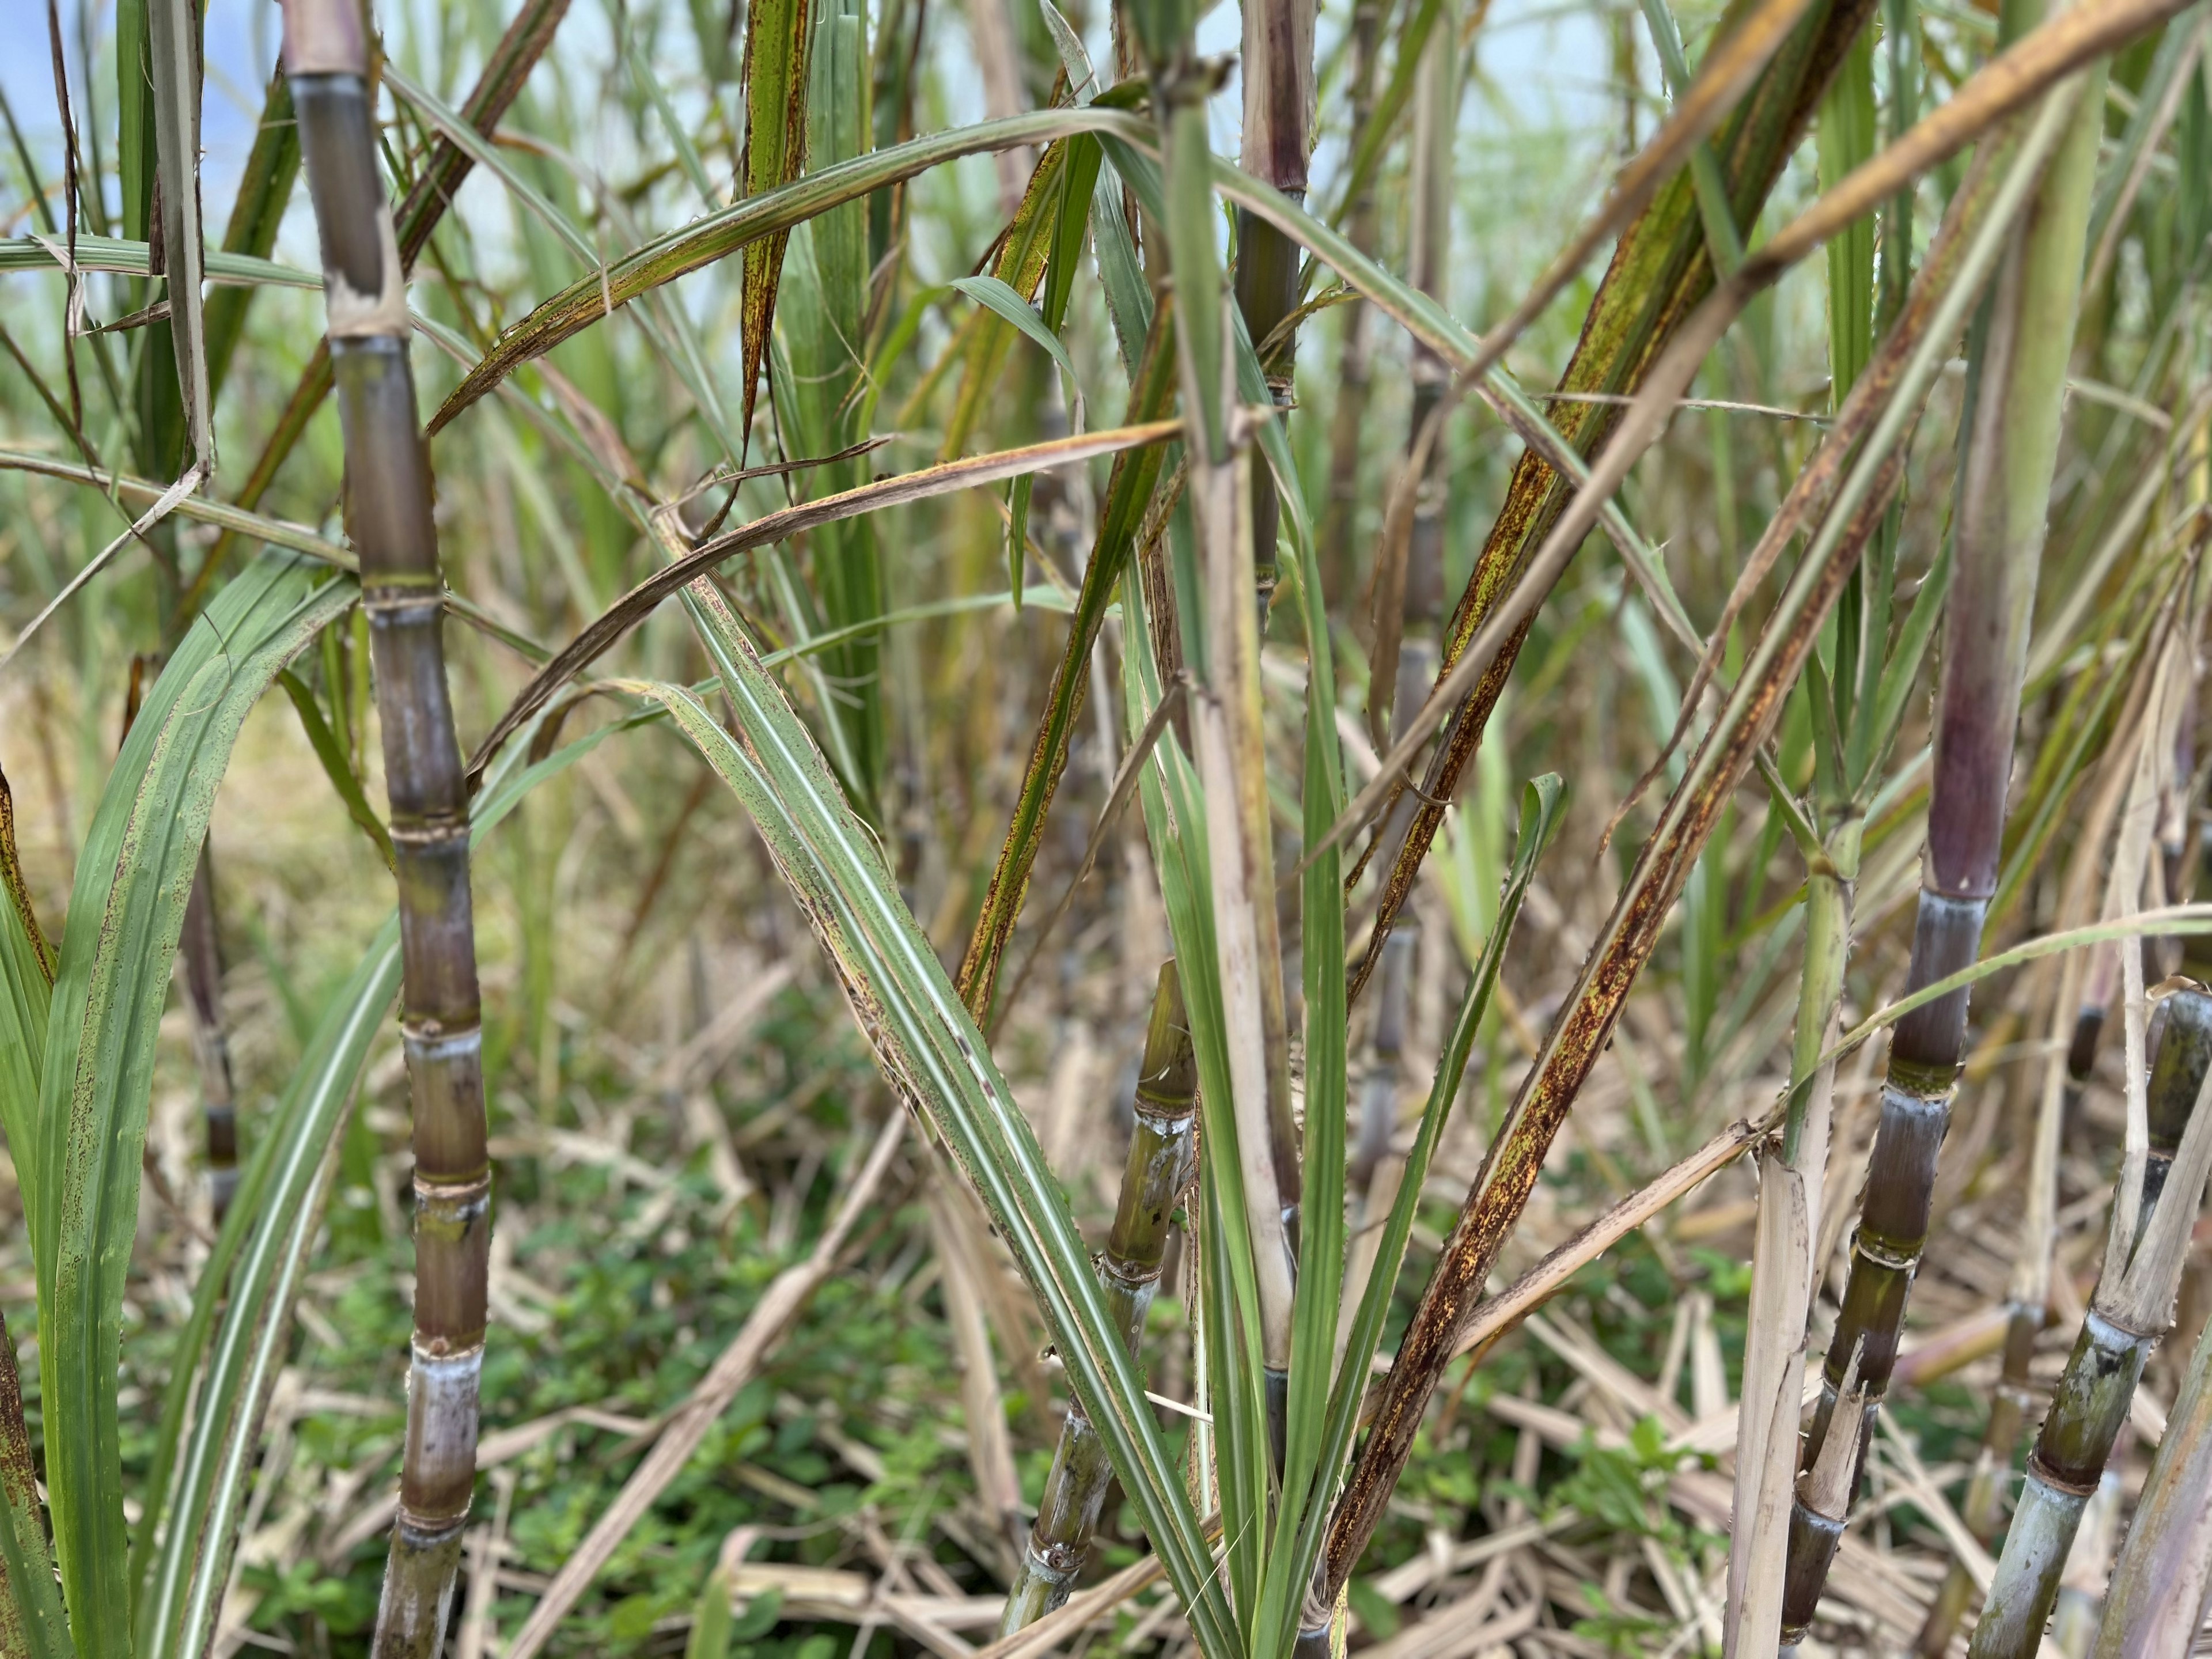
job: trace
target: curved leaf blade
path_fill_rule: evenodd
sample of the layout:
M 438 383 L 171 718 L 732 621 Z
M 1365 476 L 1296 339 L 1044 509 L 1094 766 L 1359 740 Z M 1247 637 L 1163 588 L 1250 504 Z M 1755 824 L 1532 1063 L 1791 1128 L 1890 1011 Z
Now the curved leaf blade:
M 734 736 L 687 690 L 655 684 L 630 687 L 660 702 L 744 803 L 828 952 L 884 1070 L 908 1102 L 929 1119 L 985 1200 L 1036 1296 L 1073 1382 L 1187 1607 L 1203 1652 L 1224 1659 L 1235 1649 L 1228 1612 L 1213 1577 L 1203 1533 L 1161 1443 L 1135 1370 L 1109 1319 L 1088 1255 L 1029 1126 L 928 943 L 908 913 L 877 844 L 852 811 L 815 744 L 714 588 L 702 581 L 685 591 L 685 604 L 736 712 Z
M 128 1654 L 131 1647 L 127 1528 L 123 1516 L 117 1392 L 122 1299 L 135 1231 L 155 1042 L 191 883 L 216 790 L 244 717 L 283 667 L 355 599 L 350 580 L 322 581 L 326 568 L 295 553 L 270 551 L 234 580 L 193 626 L 146 700 L 103 793 L 81 855 L 49 1018 L 35 1181 L 46 1189 L 30 1208 L 38 1278 L 48 1486 L 64 1595 L 79 1644 L 95 1654 Z

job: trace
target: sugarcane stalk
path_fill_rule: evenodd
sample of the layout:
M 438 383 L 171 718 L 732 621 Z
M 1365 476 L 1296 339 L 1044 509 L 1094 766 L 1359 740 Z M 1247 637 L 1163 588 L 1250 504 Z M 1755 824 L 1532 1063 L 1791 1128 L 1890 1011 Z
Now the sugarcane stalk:
M 2166 1031 L 2150 1074 L 2139 1103 L 2148 1144 L 2140 1161 L 2131 1152 L 2113 1209 L 2105 1273 L 2030 1455 L 2025 1483 L 1969 1650 L 1971 1659 L 2022 1659 L 2036 1651 L 2058 1595 L 2062 1576 L 2087 1504 L 2099 1490 L 2148 1354 L 2169 1324 L 2189 1234 L 2212 1161 L 2212 1114 L 2202 1109 L 2212 1072 L 2212 994 L 2191 988 L 2171 997 Z M 2126 943 L 2122 963 L 2129 969 L 2130 1059 L 2140 1056 L 2142 1024 L 2136 941 Z M 2117 861 L 2139 885 L 2143 861 L 2124 852 Z M 2154 804 L 2154 790 L 2137 793 L 2142 805 Z
M 1408 685 L 1401 659 L 1401 641 L 1418 640 L 1429 644 L 1422 666 L 1432 672 L 1443 597 L 1441 550 L 1446 487 L 1444 457 L 1424 436 L 1431 417 L 1451 388 L 1449 368 L 1433 349 L 1416 339 L 1411 350 L 1411 402 L 1407 466 L 1420 469 L 1397 483 L 1388 511 L 1372 584 L 1370 726 L 1379 749 L 1386 750 L 1424 699 L 1419 684 Z M 1449 306 L 1453 144 L 1457 103 L 1456 33 L 1448 0 L 1428 40 L 1416 83 L 1410 183 L 1409 279 L 1415 288 Z M 1401 840 L 1418 802 L 1408 791 L 1395 805 L 1385 838 Z
M 2018 1249 L 2008 1291 L 2008 1316 L 1999 1380 L 1960 1515 L 1972 1536 L 1986 1549 L 1996 1537 L 2032 1394 L 2030 1367 L 2038 1338 L 2047 1322 L 2057 1201 L 2057 1176 L 2062 1127 L 2073 1115 L 2094 1063 L 2116 953 L 2100 950 L 2086 963 L 2079 952 L 2064 958 L 2052 1007 L 2051 1054 L 2045 1067 Z M 2092 800 L 2060 904 L 2060 926 L 2087 920 L 2087 891 L 2100 863 L 2127 772 L 2114 766 Z M 1975 1595 L 1974 1580 L 1961 1559 L 1954 1558 L 1915 1643 L 1923 1659 L 1942 1659 Z M 2132 905 L 2124 888 L 2133 873 L 2131 859 L 2116 859 L 2104 906 L 2108 916 Z
M 1114 1221 L 1097 1265 L 1109 1316 L 1132 1356 L 1138 1354 L 1146 1318 L 1161 1277 L 1170 1217 L 1189 1176 L 1196 1115 L 1194 1060 L 1173 960 L 1163 964 L 1154 996 L 1133 1101 L 1134 1122 Z M 1079 1401 L 1071 1401 L 1016 1582 L 1008 1594 L 1000 1632 L 1010 1636 L 1062 1604 L 1084 1565 L 1113 1468 Z
M 2095 1633 L 2104 1592 L 2112 1562 L 2120 1513 L 2122 1486 L 2118 1468 L 2107 1467 L 2087 1509 L 2062 1576 L 2051 1638 L 2065 1659 L 2085 1659 Z
M 1627 994 L 1730 796 L 1778 716 L 1780 696 L 1804 672 L 1814 635 L 1886 513 L 1903 472 L 1898 443 L 2005 248 L 2063 124 L 2039 116 L 2019 139 L 1978 155 L 1952 200 L 1904 307 L 1754 550 L 1751 564 L 1770 558 L 1789 538 L 1808 530 L 1813 538 L 1780 602 L 1757 638 L 1714 726 L 1697 744 L 1485 1158 L 1399 1346 L 1371 1416 L 1372 1428 L 1328 1527 L 1324 1606 L 1346 1585 L 1373 1534 L 1409 1457 L 1423 1414 L 1505 1241 L 1526 1206 L 1547 1151 L 1612 1035 Z M 1578 538 L 1591 520 L 1580 515 L 1555 528 L 1559 545 Z M 1686 358 L 1709 337 L 1694 334 L 1669 350 Z M 1686 385 L 1688 375 L 1674 362 L 1661 387 Z
M 1948 600 L 1927 843 L 1907 989 L 1918 989 L 1972 963 L 1996 887 L 2030 616 L 2044 541 L 2102 106 L 2102 67 L 2053 95 L 2076 99 L 2068 134 L 2047 169 L 2019 240 L 2000 268 L 1970 349 L 1970 396 L 1962 429 L 1953 588 Z M 1849 1392 L 1867 1395 L 1869 1424 L 1879 1411 L 1893 1369 L 1909 1289 L 1929 1233 L 1936 1170 L 1964 1055 L 1968 994 L 1963 989 L 1911 1012 L 1894 1030 L 1849 1279 L 1824 1370 L 1822 1394 L 1802 1460 L 1808 1470 L 1821 1461 L 1837 1401 Z M 1808 1557 L 1791 1561 L 1782 1621 L 1784 1645 L 1801 1640 L 1814 1613 L 1826 1570 Z
M 2208 1323 L 2197 1344 L 2106 1590 L 2103 1613 L 2093 1650 L 2096 1659 L 2156 1659 L 2188 1651 L 2201 1625 L 2212 1581 L 2212 1508 L 2204 1497 L 2212 1488 L 2212 1323 Z
M 1315 0 L 1249 0 L 1243 9 L 1243 168 L 1300 204 L 1307 192 L 1309 142 L 1316 93 L 1314 73 Z M 1287 234 L 1244 209 L 1238 210 L 1234 295 L 1255 349 L 1260 349 L 1273 400 L 1280 407 L 1291 403 L 1296 345 L 1295 329 L 1285 329 L 1270 349 L 1268 343 L 1297 305 L 1302 248 Z M 1274 481 L 1266 467 L 1255 467 L 1250 493 L 1255 585 L 1262 630 L 1277 582 L 1276 545 L 1280 516 Z
M 2115 1437 L 2125 1420 L 2136 1384 L 2159 1332 L 2130 1328 L 2091 1309 L 2031 1455 L 2024 1487 L 1969 1650 L 1971 1659 L 2034 1653 L 2057 1599 L 2061 1576 L 2087 1505 L 2099 1488 Z
M 1365 445 L 1364 421 L 1371 379 L 1368 306 L 1356 300 L 1345 306 L 1331 417 L 1328 482 L 1316 541 L 1325 590 L 1340 594 L 1348 590 L 1353 574 L 1353 534 L 1358 504 L 1360 461 Z M 1355 143 L 1368 129 L 1374 114 L 1379 39 L 1383 9 L 1380 0 L 1355 0 L 1350 21 L 1349 122 Z M 1371 179 L 1363 175 L 1345 209 L 1346 235 L 1356 248 L 1371 257 L 1376 247 L 1380 228 Z
M 1753 1258 L 1752 1332 L 1747 1342 L 1733 1507 L 1740 1522 L 1731 1535 L 1724 1650 L 1729 1656 L 1763 1653 L 1778 1639 L 1795 1455 L 1795 1437 L 1806 1358 L 1803 1334 L 1811 1301 L 1832 1118 L 1835 1060 L 1824 1059 L 1839 1021 L 1864 821 L 1854 803 L 1833 802 L 1834 822 L 1819 856 L 1808 860 L 1805 940 L 1782 1146 L 1761 1162 L 1758 1245 Z
M 348 532 L 361 559 L 362 605 L 369 621 L 398 887 L 403 967 L 402 1030 L 414 1113 L 416 1289 L 407 1424 L 399 1498 L 373 1645 L 380 1659 L 428 1659 L 441 1646 L 474 1481 L 479 1383 L 486 1328 L 489 1179 L 468 848 L 468 802 L 447 681 L 441 638 L 443 603 L 428 451 L 421 433 L 408 354 L 410 332 L 400 256 L 379 172 L 364 15 L 352 0 L 284 0 L 284 60 L 295 104 L 325 270 L 330 352 L 344 439 Z
M 491 52 L 461 111 L 477 132 L 488 136 L 495 131 L 565 17 L 570 0 L 526 0 Z M 403 270 L 410 268 L 447 211 L 474 165 L 472 158 L 448 137 L 440 137 L 396 213 L 396 233 Z M 319 342 L 236 498 L 236 505 L 251 509 L 263 496 L 332 387 L 329 343 Z M 178 608 L 180 618 L 189 618 L 206 596 L 235 532 L 226 530 L 210 550 Z M 219 338 L 211 322 L 210 338 Z

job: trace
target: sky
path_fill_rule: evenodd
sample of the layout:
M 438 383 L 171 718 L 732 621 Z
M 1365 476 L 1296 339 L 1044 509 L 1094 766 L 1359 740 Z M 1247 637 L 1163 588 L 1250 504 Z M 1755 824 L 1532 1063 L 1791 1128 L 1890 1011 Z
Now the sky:
M 1601 27 L 1589 12 L 1563 13 L 1559 0 L 1495 0 L 1477 46 L 1480 71 L 1502 107 L 1487 98 L 1470 98 L 1462 113 L 1462 132 L 1479 135 L 1488 125 L 1571 124 L 1597 126 L 1613 118 L 1614 96 L 1605 88 L 1610 55 Z M 210 0 L 207 27 L 208 81 L 203 111 L 204 195 L 217 224 L 250 148 L 264 92 L 278 46 L 280 13 L 271 0 Z M 42 170 L 54 167 L 60 133 L 50 56 L 33 0 L 19 0 L 21 29 L 15 51 L 0 54 L 0 84 Z M 605 48 L 610 33 L 603 7 L 581 0 L 564 25 L 559 51 L 586 55 Z M 1238 14 L 1233 4 L 1217 4 L 1200 24 L 1200 46 L 1206 54 L 1233 54 L 1238 43 Z M 85 0 L 59 0 L 59 15 L 67 46 L 72 98 L 85 96 L 85 75 L 78 46 Z M 949 46 L 944 57 L 950 99 L 959 118 L 981 118 L 981 84 L 961 85 L 960 64 Z M 1238 126 L 1234 83 L 1217 102 L 1216 141 L 1233 151 Z M 113 0 L 90 0 L 93 34 L 103 40 L 112 29 Z M 112 126 L 112 68 L 102 62 L 94 93 Z M 689 31 L 676 27 L 665 36 L 668 46 L 690 46 Z M 6 204 L 10 228 L 20 234 L 21 200 Z M 1323 51 L 1341 23 L 1332 15 L 1322 23 Z M 407 19 L 386 6 L 386 27 L 403 30 Z M 1106 57 L 1103 23 L 1093 29 L 1095 56 Z M 1323 185 L 1329 157 L 1316 157 Z M 297 227 L 288 227 L 287 245 L 297 243 Z M 295 257 L 312 256 L 312 247 L 295 246 Z

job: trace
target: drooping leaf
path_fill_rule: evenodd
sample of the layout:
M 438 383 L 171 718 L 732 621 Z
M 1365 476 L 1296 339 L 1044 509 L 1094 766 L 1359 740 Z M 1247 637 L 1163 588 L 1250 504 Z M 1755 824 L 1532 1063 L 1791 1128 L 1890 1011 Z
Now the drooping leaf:
M 428 424 L 433 434 L 518 368 L 587 328 L 607 314 L 678 276 L 786 233 L 823 210 L 915 176 L 951 160 L 1104 128 L 1128 118 L 1121 111 L 1092 107 L 1044 110 L 926 136 L 811 173 L 702 218 L 613 261 L 547 299 L 504 333 L 457 387 Z
M 1134 1370 L 1107 1315 L 1087 1252 L 1027 1123 L 902 898 L 877 845 L 843 799 L 819 751 L 717 592 L 704 582 L 686 590 L 685 605 L 735 709 L 735 734 L 680 687 L 638 687 L 666 705 L 680 727 L 741 799 L 831 960 L 886 1075 L 940 1135 L 979 1192 L 1030 1285 L 1086 1413 L 1104 1442 L 1209 1659 L 1230 1659 L 1229 1621 L 1199 1524 L 1160 1441 Z

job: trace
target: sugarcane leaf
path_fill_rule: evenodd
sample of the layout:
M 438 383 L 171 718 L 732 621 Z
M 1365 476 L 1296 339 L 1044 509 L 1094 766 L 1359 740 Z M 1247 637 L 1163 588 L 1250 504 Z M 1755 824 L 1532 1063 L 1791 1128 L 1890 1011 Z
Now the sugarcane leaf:
M 278 682 L 295 709 L 309 744 L 351 818 L 368 837 L 389 870 L 396 867 L 389 832 L 369 804 L 342 744 L 325 718 L 312 690 L 288 669 L 278 675 Z
M 599 252 L 585 232 L 516 166 L 489 137 L 478 131 L 461 115 L 387 59 L 380 76 L 441 135 L 441 139 L 475 165 L 484 168 L 498 179 L 503 187 L 588 268 L 597 269 L 600 263 Z
M 1045 349 L 1059 368 L 1073 406 L 1073 430 L 1083 430 L 1081 385 L 1073 359 L 1054 330 L 1034 307 L 1009 285 L 994 276 L 955 278 L 951 285 L 1014 326 L 1024 336 Z M 1008 577 L 1010 587 L 1018 591 L 1027 543 L 1026 528 L 1033 478 L 1026 476 L 1014 480 L 1011 489 L 1008 543 Z M 1073 205 L 1064 202 L 1060 211 L 1065 216 Z
M 12 799 L 4 777 L 0 777 L 0 1119 L 16 1170 L 27 1221 L 43 1202 L 46 1190 L 36 1178 L 36 1104 L 43 1066 L 52 967 L 35 917 L 17 854 Z M 0 1321 L 0 1650 L 43 1658 L 71 1651 L 52 1570 L 24 1421 L 13 1342 Z
M 830 208 L 794 229 L 787 251 L 772 377 L 782 441 L 805 455 L 843 453 L 861 435 L 856 419 L 866 396 L 865 350 L 870 268 L 866 204 L 854 198 Z M 819 715 L 831 757 L 856 802 L 872 822 L 880 821 L 883 775 L 888 752 L 878 639 L 866 628 L 889 605 L 873 524 L 860 519 L 829 523 L 806 538 L 807 562 L 819 611 L 786 605 L 786 623 L 795 634 L 844 633 L 847 641 L 825 652 L 821 671 L 836 695 L 818 697 Z M 863 155 L 870 141 L 865 21 L 853 0 L 816 0 L 806 115 L 808 165 L 818 170 Z M 810 494 L 844 491 L 867 482 L 866 465 L 857 459 L 812 468 L 797 483 Z
M 148 1659 L 195 1659 L 207 1650 L 227 1583 L 269 1395 L 289 1351 L 291 1307 L 316 1240 L 336 1164 L 332 1155 L 370 1047 L 386 1025 L 401 978 L 397 916 L 386 920 L 361 964 L 326 1009 L 252 1158 L 199 1283 L 179 1352 L 196 1356 L 220 1307 L 222 1318 L 204 1372 L 175 1365 L 164 1408 L 161 1449 L 173 1458 L 153 1486 L 140 1535 L 136 1604 L 139 1653 Z M 155 1544 L 155 1520 L 166 1499 L 168 1524 Z M 191 1432 L 181 1432 L 188 1405 Z
M 1741 262 L 1743 246 L 1710 139 L 1700 139 L 1692 150 L 1688 165 L 1709 254 L 1717 272 L 1730 275 Z M 1666 0 L 1644 0 L 1643 8 L 1670 98 L 1680 100 L 1692 84 L 1676 21 Z
M 1433 1153 L 1445 1127 L 1475 1039 L 1487 1010 L 1517 918 L 1540 861 L 1564 823 L 1567 787 L 1557 775 L 1545 773 L 1523 787 L 1513 860 L 1493 925 L 1469 983 L 1437 1069 L 1368 1279 L 1361 1292 L 1344 1356 L 1330 1386 L 1310 1502 L 1297 1518 L 1293 1545 L 1279 1549 L 1280 1564 L 1271 1602 L 1273 1651 L 1284 1651 L 1330 1520 L 1331 1502 L 1352 1444 L 1372 1361 L 1380 1341 Z M 1283 1535 L 1292 1538 L 1292 1524 L 1285 1520 Z
M 637 686 L 665 706 L 683 732 L 740 798 L 825 948 L 884 1069 L 906 1101 L 929 1121 L 981 1194 L 1032 1288 L 1074 1387 L 1189 1613 L 1194 1635 L 1210 1659 L 1230 1659 L 1227 1613 L 1212 1576 L 1204 1537 L 1159 1439 L 1134 1369 L 1109 1321 L 1086 1249 L 1021 1111 L 904 902 L 877 843 L 855 817 L 811 738 L 717 592 L 702 581 L 685 591 L 686 611 L 720 674 L 734 714 L 734 732 L 682 687 Z
M 989 273 L 1014 290 L 1025 302 L 1036 295 L 1043 278 L 1054 240 L 1054 227 L 1067 156 L 1067 142 L 1058 138 L 1044 148 L 1026 185 L 1021 201 L 996 250 Z M 998 371 L 1011 336 L 995 318 L 979 315 L 963 334 L 960 344 L 961 380 L 946 427 L 943 453 L 958 454 L 999 392 Z
M 200 78 L 197 39 L 200 22 L 193 0 L 147 0 L 153 100 L 171 334 L 177 379 L 193 457 L 211 475 L 215 459 L 202 286 L 204 254 L 199 204 Z
M 274 72 L 222 240 L 222 253 L 266 260 L 270 252 L 300 171 L 301 154 L 289 80 L 280 65 Z M 228 283 L 210 294 L 204 309 L 208 381 L 210 398 L 219 396 L 242 331 L 254 288 Z M 218 281 L 222 274 L 217 256 L 210 255 L 207 275 Z
M 0 1121 L 18 1176 L 27 1219 L 44 1203 L 47 1191 L 39 1179 L 37 1103 L 43 1072 L 54 963 L 33 911 L 17 852 L 12 794 L 4 776 L 0 776 Z
M 1080 379 L 1066 346 L 1039 314 L 1038 309 L 1004 281 L 992 275 L 955 278 L 951 285 L 1016 327 L 1025 337 L 1045 350 L 1061 371 L 1072 397 L 1080 404 Z
M 349 572 L 358 568 L 351 550 L 297 524 L 289 524 L 203 495 L 188 494 L 177 500 L 170 509 L 179 516 L 209 524 L 305 555 L 325 564 Z M 36 473 L 103 489 L 111 489 L 126 500 L 157 501 L 172 487 L 131 475 L 99 471 L 48 454 L 0 447 L 0 469 Z
M 979 1022 L 988 1022 L 1007 949 L 1087 689 L 1091 649 L 1168 459 L 1164 447 L 1130 452 L 1117 460 L 1108 487 L 1103 511 L 1074 608 L 1074 613 L 1000 851 L 957 978 L 962 1000 Z M 1175 392 L 1172 313 L 1163 309 L 1132 396 L 1128 415 L 1137 419 L 1172 408 Z
M 142 707 L 107 781 L 81 854 L 50 1014 L 40 1110 L 46 1126 L 38 1158 L 50 1198 L 34 1212 L 48 1486 L 63 1585 L 77 1640 L 94 1653 L 127 1653 L 131 1640 L 127 1534 L 123 1516 L 118 1394 L 122 1302 L 134 1235 L 156 1038 L 190 885 L 216 793 L 240 724 L 279 670 L 355 600 L 356 586 L 297 554 L 271 550 L 232 581 L 187 633 Z
M 324 280 L 312 271 L 253 254 L 220 252 L 209 253 L 206 280 L 223 285 L 246 285 L 250 288 L 321 288 Z M 120 276 L 146 276 L 154 265 L 148 242 L 134 237 L 77 237 L 77 270 L 106 270 Z M 0 273 L 11 270 L 61 270 L 62 263 L 49 245 L 33 237 L 9 237 L 0 243 Z
M 1094 254 L 1115 340 L 1127 374 L 1133 385 L 1152 325 L 1153 305 L 1123 210 L 1119 176 L 1109 169 L 1092 194 L 1091 216 Z
M 749 549 L 768 546 L 823 524 L 1003 479 L 1017 473 L 1163 444 L 1180 432 L 1179 422 L 1170 420 L 1111 429 L 948 463 L 897 476 L 773 513 L 689 550 L 629 591 L 557 653 L 495 724 L 469 763 L 472 772 L 480 771 L 494 752 L 567 681 L 602 654 L 663 600 L 704 572 Z
M 1212 1438 L 1219 1467 L 1218 1499 L 1232 1583 L 1243 1608 L 1256 1608 L 1265 1532 L 1269 1458 L 1257 1276 L 1233 1109 L 1205 801 L 1198 776 L 1176 734 L 1170 729 L 1154 744 L 1139 786 L 1146 823 L 1176 960 L 1199 1072 L 1202 1117 L 1200 1168 L 1205 1224 L 1200 1229 L 1201 1292 Z M 1142 642 L 1123 652 L 1124 707 L 1131 734 L 1146 728 L 1164 695 L 1164 678 L 1152 654 L 1152 635 L 1137 572 L 1128 568 L 1121 581 L 1126 641 Z M 1178 539 L 1191 537 L 1188 498 L 1182 498 L 1170 514 L 1168 534 Z
M 744 67 L 745 133 L 739 167 L 748 203 L 798 179 L 806 167 L 808 60 L 812 41 L 811 0 L 756 0 L 748 9 Z M 787 236 L 787 227 L 766 235 L 745 248 L 741 309 L 741 352 L 744 381 L 740 434 L 749 437 L 759 379 L 765 363 Z
M 1348 999 L 1343 964 L 1346 945 L 1345 896 L 1340 854 L 1333 848 L 1305 868 L 1300 879 L 1305 1102 L 1298 1290 L 1294 1313 L 1281 1492 L 1259 1628 L 1284 1629 L 1304 1589 L 1289 1573 L 1292 1543 L 1323 1465 L 1326 1411 L 1345 1273 L 1346 1142 L 1348 1102 Z M 1325 602 L 1313 563 L 1302 549 L 1280 567 L 1297 600 L 1308 652 L 1302 828 L 1309 842 L 1324 836 L 1345 802 L 1332 644 Z
M 731 255 L 772 240 L 780 248 L 786 232 L 817 214 L 963 156 L 1042 142 L 1130 119 L 1121 111 L 1096 106 L 1043 110 L 931 134 L 806 174 L 788 184 L 751 195 L 635 250 L 548 298 L 501 337 L 448 398 L 429 425 L 434 433 L 519 367 L 592 325 L 605 316 L 670 281 Z
M 1072 98 L 1079 105 L 1089 103 L 1098 89 L 1098 78 L 1083 41 L 1053 0 L 1040 0 L 1041 12 L 1068 79 Z
M 695 142 L 670 101 L 666 89 L 647 61 L 636 34 L 625 18 L 623 27 L 624 54 L 633 84 L 646 94 L 688 179 L 702 202 L 709 208 L 717 204 L 717 194 L 707 173 Z
M 1904 719 L 1910 696 L 1948 592 L 1952 565 L 1952 545 L 1948 537 L 1922 582 L 1882 672 L 1875 707 L 1867 723 L 1873 733 L 1865 776 L 1855 781 L 1856 789 L 1864 793 L 1876 782 Z

